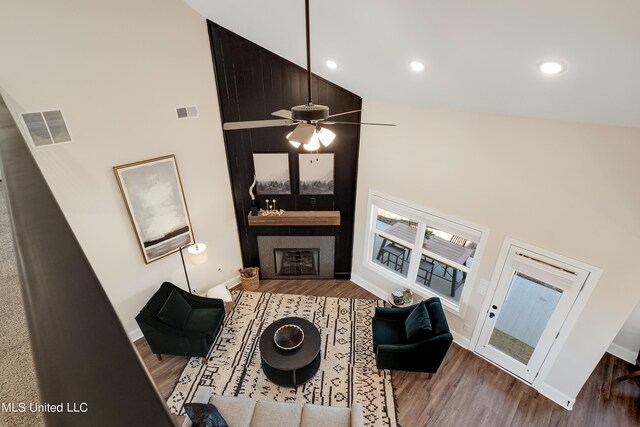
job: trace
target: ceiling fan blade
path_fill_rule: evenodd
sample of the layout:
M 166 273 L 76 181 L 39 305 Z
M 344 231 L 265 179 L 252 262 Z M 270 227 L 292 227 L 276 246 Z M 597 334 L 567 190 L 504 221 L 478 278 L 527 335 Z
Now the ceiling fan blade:
M 292 112 L 289 110 L 277 110 L 279 111 L 272 112 L 271 115 L 288 119 L 292 119 Z
M 358 125 L 367 125 L 386 126 L 396 126 L 395 124 L 381 123 L 358 122 L 346 122 L 328 121 L 324 121 L 320 123 L 323 125 L 343 124 Z
M 235 130 L 244 129 L 259 128 L 272 127 L 289 126 L 293 125 L 297 123 L 290 119 L 275 119 L 273 120 L 264 120 L 250 121 L 232 122 L 228 122 L 223 124 L 223 130 Z
M 362 111 L 363 110 L 353 110 L 351 111 L 350 111 L 334 114 L 328 116 L 328 118 L 330 118 L 345 115 Z

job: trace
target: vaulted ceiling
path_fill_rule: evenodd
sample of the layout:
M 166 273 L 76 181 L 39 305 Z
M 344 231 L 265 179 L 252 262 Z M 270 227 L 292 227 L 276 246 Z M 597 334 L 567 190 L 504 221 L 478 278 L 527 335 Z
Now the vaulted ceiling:
M 534 2 L 521 0 L 406 0 L 395 2 L 384 0 L 311 0 L 312 71 L 366 98 L 411 104 L 635 127 L 640 127 L 640 4 L 637 0 L 539 0 Z M 203 16 L 300 65 L 305 66 L 304 0 L 184 0 Z M 567 69 L 555 76 L 543 75 L 538 69 L 539 64 L 550 59 L 560 61 Z M 427 66 L 423 72 L 415 73 L 407 66 L 411 60 L 419 60 Z M 326 59 L 334 59 L 339 65 L 336 70 L 329 70 L 324 63 Z

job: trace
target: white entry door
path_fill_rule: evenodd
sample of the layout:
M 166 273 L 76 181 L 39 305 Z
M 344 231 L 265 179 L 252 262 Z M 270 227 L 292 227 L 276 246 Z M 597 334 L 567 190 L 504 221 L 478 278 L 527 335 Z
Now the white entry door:
M 495 293 L 489 306 L 475 351 L 500 366 L 529 383 L 533 382 L 555 340 L 558 336 L 565 320 L 586 280 L 588 272 L 565 264 L 552 258 L 512 245 L 509 250 L 499 278 Z

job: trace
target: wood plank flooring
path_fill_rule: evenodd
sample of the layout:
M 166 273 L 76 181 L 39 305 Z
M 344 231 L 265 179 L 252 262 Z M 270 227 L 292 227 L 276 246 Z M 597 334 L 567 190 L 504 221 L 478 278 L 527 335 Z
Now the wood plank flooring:
M 627 373 L 630 365 L 608 354 L 604 355 L 578 396 L 573 411 L 568 411 L 557 405 L 530 387 L 470 352 L 453 344 L 438 372 L 429 381 L 426 374 L 392 371 L 392 380 L 395 390 L 400 424 L 405 427 L 434 426 L 455 427 L 478 426 L 527 426 L 536 427 L 549 426 L 592 427 L 611 426 L 640 426 L 640 387 L 633 381 L 618 383 L 614 379 Z M 282 293 L 372 299 L 378 298 L 349 281 L 327 280 L 282 281 L 262 280 L 259 291 Z M 169 396 L 182 370 L 186 364 L 188 358 L 164 356 L 161 362 L 151 353 L 145 339 L 140 339 L 135 345 L 163 397 Z

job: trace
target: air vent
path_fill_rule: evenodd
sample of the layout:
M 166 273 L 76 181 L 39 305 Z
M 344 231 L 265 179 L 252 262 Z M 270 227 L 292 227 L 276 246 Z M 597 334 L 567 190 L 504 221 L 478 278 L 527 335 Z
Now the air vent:
M 22 113 L 21 115 L 34 147 L 38 147 L 62 143 L 71 142 L 72 140 L 61 110 L 54 110 L 50 111 L 42 112 Z
M 178 119 L 196 118 L 198 117 L 198 113 L 197 106 L 189 106 L 187 107 L 180 107 L 176 108 L 177 116 Z

